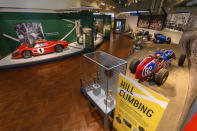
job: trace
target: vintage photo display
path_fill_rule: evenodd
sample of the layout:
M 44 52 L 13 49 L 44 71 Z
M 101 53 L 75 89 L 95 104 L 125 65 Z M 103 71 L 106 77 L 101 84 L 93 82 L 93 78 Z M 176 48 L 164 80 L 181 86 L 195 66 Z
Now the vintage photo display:
M 14 26 L 19 39 L 21 44 L 32 44 L 39 40 L 43 40 L 44 38 L 44 34 L 43 32 L 41 23 L 15 23 Z
M 148 28 L 155 30 L 162 30 L 165 16 L 163 15 L 153 15 L 150 22 L 150 27 Z
M 174 29 L 174 30 L 183 31 L 186 24 L 187 24 L 190 14 L 191 13 L 179 13 L 175 14 L 169 14 L 166 20 L 165 24 L 165 28 Z
M 141 28 L 148 28 L 150 23 L 149 24 L 150 20 L 150 15 L 141 15 L 140 17 L 139 15 L 138 27 Z

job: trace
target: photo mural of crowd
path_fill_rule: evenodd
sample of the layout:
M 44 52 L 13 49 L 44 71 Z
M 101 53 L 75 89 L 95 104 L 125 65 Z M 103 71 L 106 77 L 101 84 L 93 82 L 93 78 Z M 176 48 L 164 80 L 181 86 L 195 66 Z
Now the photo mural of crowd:
M 16 32 L 16 33 L 18 36 L 19 40 L 21 44 L 32 44 L 39 40 L 43 40 L 44 38 L 44 34 L 43 32 L 41 23 L 15 23 L 14 25 Z
M 150 17 L 149 15 L 145 15 L 143 16 L 139 16 L 138 27 L 141 28 L 148 28 L 149 27 Z
M 185 26 L 186 26 L 187 23 L 190 15 L 190 13 L 179 13 L 177 14 L 169 14 L 166 20 L 165 24 L 165 28 L 173 29 L 174 30 L 183 31 Z
M 150 27 L 148 28 L 155 30 L 162 30 L 163 26 L 163 24 L 165 16 L 161 15 L 156 15 L 152 17 L 150 23 Z
M 155 30 L 162 30 L 164 19 L 165 17 L 162 15 L 151 15 L 153 16 L 149 15 L 142 15 L 139 17 L 138 26 L 140 28 L 149 28 Z
M 147 28 L 155 30 L 162 30 L 163 28 L 167 28 L 180 31 L 183 31 L 185 26 L 187 23 L 188 19 L 190 15 L 190 13 L 178 13 L 176 14 L 169 14 L 166 19 L 166 16 L 164 15 L 143 15 L 139 16 L 138 25 L 139 28 Z

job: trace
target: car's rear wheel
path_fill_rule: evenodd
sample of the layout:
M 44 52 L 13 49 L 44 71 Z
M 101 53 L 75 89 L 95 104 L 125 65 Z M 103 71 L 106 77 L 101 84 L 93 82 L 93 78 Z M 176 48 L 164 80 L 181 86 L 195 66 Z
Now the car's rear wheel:
M 180 59 L 179 57 L 178 65 L 181 66 L 183 65 L 185 60 L 186 56 L 185 54 L 181 54 Z
M 167 79 L 169 74 L 169 71 L 163 68 L 164 69 L 160 69 L 155 75 L 155 81 L 158 85 L 162 85 Z
M 55 52 L 59 52 L 58 53 L 63 51 L 63 49 L 62 45 L 56 45 L 55 48 Z
M 149 35 L 149 31 L 147 31 L 143 34 L 146 35 L 148 36 Z
M 140 61 L 141 60 L 135 59 L 134 58 L 130 64 L 129 68 L 130 68 L 131 73 L 135 73 L 138 65 L 139 65 Z
M 167 44 L 170 44 L 171 42 L 171 38 L 169 36 L 166 41 Z
M 23 51 L 22 54 L 23 58 L 31 58 L 32 56 L 32 55 L 31 51 L 27 50 Z

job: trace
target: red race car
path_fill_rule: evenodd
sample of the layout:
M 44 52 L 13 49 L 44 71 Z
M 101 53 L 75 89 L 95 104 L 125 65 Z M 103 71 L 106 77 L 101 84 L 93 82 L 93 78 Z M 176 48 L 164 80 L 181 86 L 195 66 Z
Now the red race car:
M 12 55 L 13 58 L 21 58 L 21 57 L 25 58 L 29 58 L 33 56 L 44 54 L 55 52 L 62 52 L 64 48 L 67 48 L 68 44 L 68 42 L 66 41 L 52 41 L 40 40 L 42 41 L 38 41 L 33 44 L 24 44 L 18 47 L 18 49 L 13 52 Z
M 156 51 L 154 55 L 149 56 L 141 60 L 137 59 L 133 59 L 129 67 L 131 72 L 131 73 L 135 73 L 135 78 L 140 80 L 138 81 L 140 82 L 146 80 L 146 79 L 155 80 L 155 81 L 158 85 L 162 85 L 167 79 L 169 74 L 169 72 L 166 68 L 172 63 L 170 62 L 176 58 L 175 55 L 174 51 L 170 50 L 161 49 L 163 50 Z

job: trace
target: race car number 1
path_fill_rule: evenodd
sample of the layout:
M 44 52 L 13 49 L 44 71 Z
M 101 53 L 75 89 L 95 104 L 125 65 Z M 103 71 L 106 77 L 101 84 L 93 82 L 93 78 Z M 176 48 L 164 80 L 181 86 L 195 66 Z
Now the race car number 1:
M 38 48 L 37 51 L 39 54 L 43 54 L 44 52 L 44 48 Z

